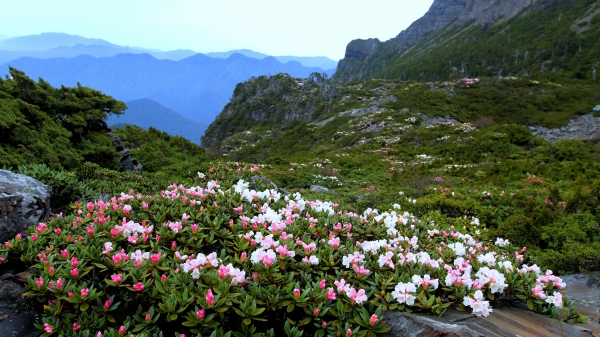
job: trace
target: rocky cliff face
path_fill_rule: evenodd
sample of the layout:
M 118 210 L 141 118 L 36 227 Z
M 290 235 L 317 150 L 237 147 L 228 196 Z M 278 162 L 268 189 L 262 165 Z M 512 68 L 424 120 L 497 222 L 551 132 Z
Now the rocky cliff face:
M 477 23 L 482 25 L 485 30 L 486 25 L 492 24 L 497 20 L 503 21 L 515 16 L 530 6 L 532 10 L 546 10 L 567 3 L 572 3 L 577 0 L 435 0 L 427 13 L 395 37 L 383 43 L 376 39 L 358 40 L 351 41 L 346 48 L 345 58 L 339 62 L 336 74 L 337 77 L 346 78 L 348 72 L 360 67 L 360 63 L 366 58 L 377 53 L 395 53 L 399 56 L 412 47 L 425 40 L 432 34 L 442 29 L 459 27 L 472 20 Z

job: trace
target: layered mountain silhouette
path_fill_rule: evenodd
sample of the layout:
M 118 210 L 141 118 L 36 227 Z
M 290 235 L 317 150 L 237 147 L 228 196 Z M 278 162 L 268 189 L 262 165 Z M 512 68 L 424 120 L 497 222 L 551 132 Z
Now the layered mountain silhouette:
M 109 115 L 107 122 L 110 127 L 123 124 L 136 125 L 147 130 L 150 126 L 173 135 L 179 135 L 197 144 L 200 144 L 200 139 L 208 125 L 197 123 L 183 116 L 172 109 L 170 109 L 151 99 L 144 98 L 142 99 L 126 102 L 127 109 L 123 115 Z
M 150 98 L 196 122 L 210 124 L 228 101 L 237 83 L 247 80 L 252 77 L 268 74 L 287 73 L 295 77 L 305 77 L 314 72 L 322 73 L 324 69 L 313 67 L 305 67 L 293 60 L 284 64 L 272 57 L 260 59 L 251 58 L 236 53 L 226 59 L 212 58 L 199 54 L 178 61 L 166 60 L 159 60 L 148 54 L 119 54 L 113 57 L 104 57 L 98 58 L 86 55 L 69 58 L 38 59 L 29 57 L 17 59 L 0 66 L 0 70 L 7 72 L 9 66 L 22 70 L 32 78 L 42 78 L 55 86 L 74 86 L 78 83 L 97 89 L 120 100 L 129 101 L 144 98 Z

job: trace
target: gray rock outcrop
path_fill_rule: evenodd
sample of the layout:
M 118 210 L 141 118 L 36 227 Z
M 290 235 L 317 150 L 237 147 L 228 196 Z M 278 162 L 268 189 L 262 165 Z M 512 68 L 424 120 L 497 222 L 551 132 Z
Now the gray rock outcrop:
M 15 237 L 17 233 L 23 232 L 29 227 L 43 221 L 50 216 L 50 204 L 51 188 L 39 181 L 28 176 L 23 175 L 4 170 L 0 170 L 0 242 L 4 242 Z
M 529 129 L 535 136 L 540 137 L 550 142 L 554 142 L 565 139 L 593 139 L 600 138 L 600 117 L 594 117 L 593 113 L 582 115 L 570 121 L 568 125 L 564 127 L 551 129 L 540 126 L 528 126 Z
M 126 148 L 121 140 L 118 136 L 111 132 L 110 134 L 112 138 L 112 143 L 116 150 L 119 152 L 120 156 L 119 160 L 121 165 L 120 166 L 120 171 L 133 171 L 142 172 L 143 166 L 139 163 L 137 159 L 131 157 L 131 150 L 128 148 Z
M 286 189 L 282 188 L 280 188 L 274 183 L 268 179 L 264 177 L 258 176 L 252 176 L 251 179 L 249 186 L 250 189 L 260 190 L 262 187 L 257 184 L 261 184 L 267 188 L 273 190 L 275 190 L 284 195 L 288 195 L 290 194 Z
M 310 191 L 320 193 L 325 193 L 329 192 L 329 189 L 325 187 L 318 185 L 310 185 Z

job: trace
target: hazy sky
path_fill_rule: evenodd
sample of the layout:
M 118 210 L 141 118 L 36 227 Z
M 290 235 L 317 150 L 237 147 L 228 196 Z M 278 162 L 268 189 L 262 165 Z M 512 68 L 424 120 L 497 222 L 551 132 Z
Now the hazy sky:
M 61 32 L 93 38 L 100 38 L 116 44 L 166 50 L 181 49 L 191 49 L 200 52 L 212 52 L 246 48 L 271 55 L 326 56 L 337 60 L 343 57 L 347 43 L 356 38 L 377 38 L 387 41 L 426 13 L 434 0 L 209 0 L 4 0 L 2 6 L 3 15 L 0 21 L 0 34 L 12 37 L 50 32 Z

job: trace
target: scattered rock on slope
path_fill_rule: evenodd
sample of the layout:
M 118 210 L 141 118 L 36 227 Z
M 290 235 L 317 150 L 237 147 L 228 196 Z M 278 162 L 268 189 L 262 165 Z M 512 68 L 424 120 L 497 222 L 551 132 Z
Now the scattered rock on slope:
M 14 238 L 17 233 L 23 232 L 32 225 L 36 225 L 50 215 L 50 203 L 51 187 L 48 186 L 37 180 L 22 174 L 17 174 L 10 171 L 0 170 L 0 242 L 4 242 Z

